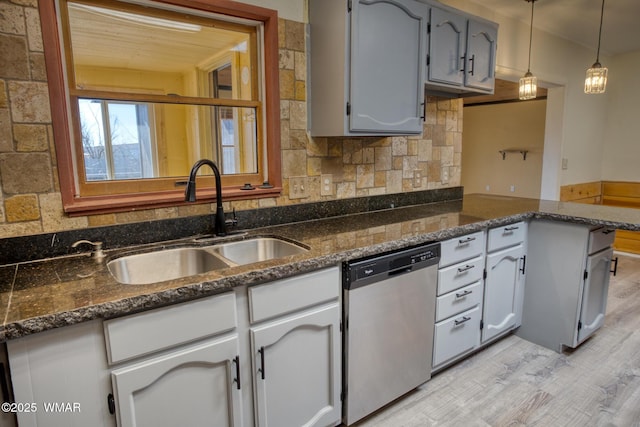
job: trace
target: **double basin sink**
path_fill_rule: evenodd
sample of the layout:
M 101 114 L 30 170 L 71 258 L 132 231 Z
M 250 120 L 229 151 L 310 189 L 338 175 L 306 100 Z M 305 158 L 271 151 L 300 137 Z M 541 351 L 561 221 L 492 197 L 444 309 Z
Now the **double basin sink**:
M 308 249 L 299 244 L 273 237 L 257 237 L 244 240 L 221 243 L 205 246 L 194 246 L 165 248 L 150 252 L 128 255 L 113 259 L 107 263 L 108 270 L 115 279 L 120 283 L 133 285 L 154 283 L 186 277 L 230 267 L 245 265 L 268 260 L 281 258 L 306 252 Z

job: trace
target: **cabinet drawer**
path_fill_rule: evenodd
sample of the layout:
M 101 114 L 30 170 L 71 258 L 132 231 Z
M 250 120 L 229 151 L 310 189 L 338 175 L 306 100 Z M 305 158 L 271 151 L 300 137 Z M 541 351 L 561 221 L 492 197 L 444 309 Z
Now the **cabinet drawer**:
M 479 232 L 451 239 L 441 243 L 441 254 L 440 267 L 447 266 L 483 254 L 485 246 L 485 234 L 484 230 Z
M 592 254 L 609 247 L 613 245 L 615 238 L 616 233 L 614 229 L 605 228 L 603 227 L 591 231 L 589 235 L 588 254 Z
M 223 294 L 161 308 L 125 317 L 104 321 L 104 327 L 108 361 L 112 364 L 202 338 L 234 329 L 237 323 L 235 293 L 229 292 Z
M 339 270 L 337 267 L 290 278 L 248 288 L 250 319 L 251 323 L 260 321 L 306 308 L 321 303 L 337 299 L 340 291 L 340 278 Z
M 438 272 L 438 295 L 443 295 L 457 289 L 482 279 L 484 264 L 484 256 L 481 255 L 467 261 L 444 268 L 441 268 Z
M 443 320 L 479 305 L 482 303 L 483 290 L 482 281 L 478 281 L 470 285 L 441 296 L 437 298 L 436 309 L 436 322 Z
M 527 226 L 525 222 L 516 223 L 490 229 L 488 233 L 488 240 L 487 251 L 489 252 L 515 245 L 524 241 L 526 236 Z
M 436 324 L 434 334 L 434 343 L 433 366 L 435 367 L 479 346 L 480 342 L 480 329 L 481 311 L 479 306 L 450 319 Z

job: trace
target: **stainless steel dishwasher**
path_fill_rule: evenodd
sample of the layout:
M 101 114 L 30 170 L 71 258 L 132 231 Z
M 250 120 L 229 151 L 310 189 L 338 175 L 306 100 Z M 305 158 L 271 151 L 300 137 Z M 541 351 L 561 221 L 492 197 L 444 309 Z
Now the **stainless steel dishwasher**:
M 343 286 L 344 346 L 345 354 L 343 378 L 343 423 L 350 425 L 430 379 L 431 372 L 438 264 L 440 256 L 440 243 L 434 243 L 364 259 L 344 263 Z

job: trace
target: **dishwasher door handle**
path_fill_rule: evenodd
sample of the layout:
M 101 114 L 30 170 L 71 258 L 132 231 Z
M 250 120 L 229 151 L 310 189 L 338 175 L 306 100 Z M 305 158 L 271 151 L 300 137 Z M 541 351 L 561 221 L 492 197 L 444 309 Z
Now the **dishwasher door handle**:
M 408 267 L 404 267 L 394 270 L 388 272 L 388 276 L 391 277 L 401 275 L 407 273 L 409 273 L 413 271 L 413 267 L 411 266 L 406 266 Z

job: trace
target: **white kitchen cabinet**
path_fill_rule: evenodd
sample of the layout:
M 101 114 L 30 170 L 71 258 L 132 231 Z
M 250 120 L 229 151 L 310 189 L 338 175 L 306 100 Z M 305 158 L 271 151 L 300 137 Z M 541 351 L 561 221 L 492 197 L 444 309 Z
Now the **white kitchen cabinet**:
M 236 298 L 233 292 L 226 293 L 106 321 L 104 326 L 108 359 L 111 365 L 115 365 L 111 372 L 113 389 L 111 410 L 115 412 L 118 427 L 167 426 L 183 425 L 202 426 L 243 426 L 242 397 L 240 386 L 240 357 L 237 331 Z
M 498 25 L 492 22 L 466 14 L 462 12 L 435 2 L 428 2 L 431 7 L 430 13 L 427 70 L 427 88 L 439 92 L 451 92 L 456 94 L 473 93 L 493 93 L 495 81 L 496 54 Z
M 313 136 L 418 134 L 422 132 L 425 108 L 424 85 L 426 57 L 426 42 L 428 15 L 428 6 L 413 0 L 309 0 L 310 39 L 310 131 Z
M 112 371 L 115 401 L 118 423 L 120 427 L 171 426 L 185 425 L 192 426 L 242 426 L 241 392 L 238 386 L 238 339 L 236 334 L 219 339 L 211 340 L 184 348 Z
M 251 328 L 251 339 L 254 358 L 254 372 L 258 426 L 325 426 L 338 424 L 341 418 L 340 401 L 340 309 L 337 302 L 312 311 L 305 312 L 259 326 Z
M 45 426 L 50 427 L 113 427 L 117 424 L 114 417 L 108 411 L 107 397 L 111 390 L 101 321 L 97 320 L 43 332 L 8 341 L 7 345 L 15 402 L 26 404 L 36 404 L 35 410 L 17 412 L 18 426 L 23 427 Z M 67 411 L 46 411 L 45 403 L 70 404 Z
M 480 323 L 482 319 L 483 291 L 483 276 L 485 260 L 485 250 L 486 234 L 484 230 L 475 233 L 450 239 L 441 243 L 441 256 L 438 274 L 438 283 L 436 303 L 436 316 L 434 330 L 434 337 L 432 371 L 437 371 L 459 359 L 480 346 Z
M 537 267 L 529 271 L 526 278 L 525 301 L 522 324 L 516 334 L 523 338 L 561 353 L 565 347 L 575 348 L 603 325 L 605 316 L 608 290 L 613 252 L 611 246 L 615 237 L 615 231 L 604 228 L 595 228 L 585 225 L 550 221 L 536 220 L 530 224 L 529 251 L 528 261 Z
M 525 221 L 494 228 L 488 231 L 484 299 L 484 307 L 482 327 L 482 344 L 486 343 L 508 331 L 520 326 L 522 322 L 522 314 L 527 256 L 527 241 L 528 225 Z
M 251 318 L 256 322 L 250 329 L 255 397 L 256 422 L 258 426 L 326 426 L 341 424 L 341 341 L 340 324 L 341 314 L 338 300 L 340 289 L 340 276 L 338 268 L 332 268 L 267 284 L 249 288 Z M 284 293 L 290 296 L 286 298 L 277 298 Z
M 521 243 L 516 246 L 493 253 L 487 255 L 486 264 L 486 275 L 485 284 L 482 341 L 484 343 L 517 326 L 521 313 L 522 300 L 521 296 L 524 283 L 524 262 L 525 250 L 524 245 Z

